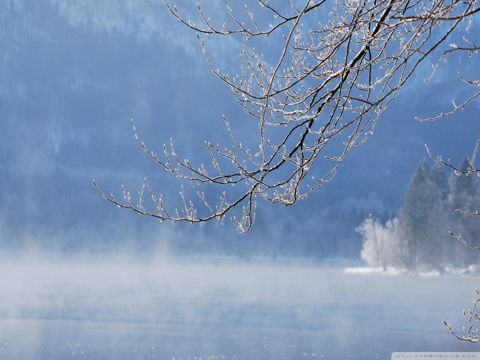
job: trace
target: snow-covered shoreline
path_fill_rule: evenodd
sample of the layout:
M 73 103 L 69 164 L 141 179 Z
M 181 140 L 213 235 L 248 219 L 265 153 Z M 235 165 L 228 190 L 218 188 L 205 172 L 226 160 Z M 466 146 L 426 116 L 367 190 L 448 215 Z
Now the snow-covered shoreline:
M 365 275 L 375 274 L 387 276 L 392 276 L 412 274 L 422 277 L 437 277 L 443 275 L 451 275 L 468 276 L 479 275 L 480 272 L 477 266 L 471 265 L 465 268 L 457 268 L 446 266 L 440 269 L 420 269 L 416 271 L 411 269 L 393 267 L 389 266 L 385 267 L 370 267 L 366 266 L 362 267 L 348 267 L 344 268 L 344 274 Z

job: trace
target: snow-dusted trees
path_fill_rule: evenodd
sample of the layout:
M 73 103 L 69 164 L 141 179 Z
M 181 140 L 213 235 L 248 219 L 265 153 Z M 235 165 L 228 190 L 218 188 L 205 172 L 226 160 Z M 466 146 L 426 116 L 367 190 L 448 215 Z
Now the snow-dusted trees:
M 387 268 L 387 266 L 406 267 L 410 255 L 403 241 L 404 238 L 397 218 L 390 220 L 383 226 L 378 220 L 369 217 L 357 229 L 361 234 L 365 240 L 361 254 L 362 259 L 364 259 L 370 267 L 380 267 Z
M 460 230 L 472 238 L 480 238 L 480 228 L 476 222 L 467 221 L 452 210 L 464 201 L 468 204 L 480 204 L 480 180 L 474 176 L 458 177 L 453 175 L 448 179 L 451 186 L 447 187 L 447 179 L 443 170 L 440 166 L 436 165 L 431 169 L 426 162 L 421 162 L 416 168 L 406 192 L 403 206 L 400 210 L 397 218 L 389 221 L 384 225 L 377 220 L 368 217 L 358 230 L 362 235 L 364 240 L 363 248 L 361 255 L 369 266 L 393 266 L 413 269 L 422 268 L 432 268 L 465 267 L 478 263 L 480 259 L 469 249 L 458 242 L 453 241 L 447 232 L 452 229 Z
M 248 231 L 254 222 L 257 197 L 276 204 L 292 205 L 332 179 L 348 152 L 371 136 L 378 119 L 395 98 L 398 92 L 415 73 L 424 59 L 440 57 L 442 62 L 451 56 L 477 53 L 478 45 L 473 41 L 476 23 L 474 19 L 480 12 L 477 0 L 339 0 L 335 1 L 315 0 L 250 0 L 245 3 L 225 1 L 225 11 L 212 18 L 207 9 L 199 4 L 197 17 L 188 15 L 188 8 L 180 10 L 168 0 L 164 0 L 168 10 L 184 25 L 196 32 L 213 74 L 226 84 L 245 113 L 259 125 L 257 135 L 249 134 L 246 142 L 235 136 L 225 118 L 225 126 L 231 142 L 227 147 L 205 142 L 206 152 L 211 164 L 194 164 L 182 157 L 172 142 L 158 153 L 145 146 L 132 123 L 134 135 L 141 149 L 166 172 L 192 186 L 180 191 L 179 206 L 167 207 L 162 195 L 156 195 L 146 180 L 134 200 L 126 189 L 121 200 L 98 190 L 104 198 L 120 207 L 164 221 L 197 223 L 212 220 L 222 221 L 229 213 L 239 231 Z M 229 76 L 218 69 L 209 55 L 203 39 L 206 35 L 238 38 L 241 50 L 238 74 Z M 453 109 L 459 109 L 480 95 L 477 90 Z M 461 79 L 466 85 L 476 86 L 476 82 L 462 75 Z M 209 197 L 201 190 L 210 184 Z M 255 144 L 251 149 L 246 145 L 255 137 Z M 210 193 L 219 191 L 216 201 Z
M 361 255 L 370 267 L 374 263 L 378 266 L 397 266 L 415 269 L 420 265 L 436 266 L 441 260 L 441 239 L 445 239 L 447 233 L 442 222 L 438 221 L 444 210 L 445 193 L 439 184 L 442 180 L 441 171 L 437 170 L 432 171 L 426 162 L 421 162 L 417 167 L 411 179 L 405 195 L 404 204 L 397 217 L 383 225 L 377 220 L 368 219 L 358 228 L 364 239 L 364 245 Z M 439 236 L 439 227 L 445 230 L 443 236 Z M 372 253 L 376 253 L 377 261 L 373 261 Z

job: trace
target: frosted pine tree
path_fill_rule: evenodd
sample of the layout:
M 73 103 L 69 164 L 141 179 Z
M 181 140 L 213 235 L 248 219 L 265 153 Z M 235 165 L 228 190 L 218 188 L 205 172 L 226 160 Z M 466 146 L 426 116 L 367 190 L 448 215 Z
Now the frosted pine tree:
M 480 234 L 479 221 L 478 219 L 462 215 L 463 212 L 469 212 L 480 208 L 478 178 L 473 174 L 462 176 L 452 175 L 449 182 L 450 188 L 450 192 L 448 206 L 448 213 L 450 217 L 451 228 L 455 233 L 460 233 L 471 242 L 476 243 Z M 454 261 L 454 265 L 459 266 L 468 266 L 478 262 L 478 256 L 468 248 L 458 242 L 454 242 L 453 246 Z M 467 157 L 462 164 L 461 171 L 468 172 L 470 168 L 470 163 Z

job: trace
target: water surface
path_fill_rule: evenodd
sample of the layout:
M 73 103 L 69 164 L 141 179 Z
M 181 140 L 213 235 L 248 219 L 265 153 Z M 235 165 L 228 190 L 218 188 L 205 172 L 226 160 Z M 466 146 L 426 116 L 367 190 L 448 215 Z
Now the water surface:
M 392 351 L 475 351 L 477 347 L 457 341 L 447 331 L 442 323 L 445 318 L 459 328 L 463 325 L 461 311 L 470 305 L 479 282 L 476 276 L 445 276 L 425 278 L 411 275 L 389 276 L 377 274 L 345 274 L 341 266 L 328 266 L 319 264 L 250 262 L 161 259 L 145 261 L 126 259 L 28 259 L 2 260 L 0 267 L 0 359 L 14 359 L 57 360 L 69 358 L 130 360 L 137 359 L 306 359 L 316 358 L 335 359 L 389 359 Z

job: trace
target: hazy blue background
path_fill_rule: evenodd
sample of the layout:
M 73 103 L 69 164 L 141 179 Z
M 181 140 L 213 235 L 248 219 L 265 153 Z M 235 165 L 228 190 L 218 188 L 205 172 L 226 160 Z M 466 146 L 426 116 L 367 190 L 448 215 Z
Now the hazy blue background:
M 273 207 L 260 202 L 256 226 L 250 234 L 239 236 L 228 223 L 199 226 L 171 226 L 140 218 L 103 202 L 95 193 L 90 180 L 94 177 L 107 192 L 116 192 L 123 183 L 133 191 L 147 175 L 155 188 L 169 194 L 178 192 L 178 185 L 171 177 L 162 173 L 138 148 L 131 134 L 128 121 L 133 116 L 146 143 L 160 150 L 161 144 L 173 137 L 182 156 L 193 161 L 205 161 L 205 154 L 198 150 L 205 139 L 220 143 L 226 139 L 220 115 L 227 114 L 242 139 L 241 125 L 245 117 L 233 102 L 227 88 L 210 74 L 193 33 L 188 31 L 172 18 L 159 0 L 45 1 L 3 0 L 0 5 L 0 125 L 0 242 L 9 248 L 22 248 L 25 244 L 68 251 L 123 248 L 126 244 L 139 249 L 168 246 L 183 252 L 205 252 L 305 256 L 358 256 L 361 241 L 354 231 L 355 226 L 370 213 L 383 218 L 391 217 L 401 204 L 405 188 L 416 164 L 427 156 L 423 144 L 428 143 L 434 151 L 458 161 L 470 151 L 480 130 L 477 103 L 454 118 L 431 124 L 420 124 L 414 120 L 414 115 L 430 115 L 449 108 L 450 99 L 462 95 L 463 87 L 457 87 L 456 72 L 442 66 L 439 76 L 430 84 L 423 82 L 432 64 L 427 63 L 380 120 L 375 134 L 367 143 L 350 154 L 334 182 L 293 208 Z M 234 73 L 240 44 L 229 40 L 216 42 L 211 51 L 221 67 Z M 223 16 L 220 7 L 211 3 L 212 15 Z M 474 60 L 461 66 L 476 66 Z
M 479 276 L 441 276 L 433 278 L 409 275 L 397 276 L 345 274 L 342 267 L 359 263 L 361 240 L 354 228 L 370 213 L 382 219 L 391 218 L 402 204 L 405 189 L 417 163 L 426 157 L 424 144 L 458 162 L 471 150 L 480 131 L 477 102 L 453 118 L 429 125 L 415 122 L 414 115 L 431 115 L 448 109 L 451 98 L 462 97 L 464 89 L 457 86 L 456 72 L 443 65 L 433 83 L 424 83 L 432 63 L 426 63 L 379 122 L 374 137 L 350 154 L 334 181 L 291 209 L 259 203 L 256 226 L 249 234 L 239 235 L 229 223 L 198 226 L 163 224 L 122 211 L 101 200 L 91 184 L 94 177 L 107 192 L 118 192 L 121 183 L 134 190 L 147 175 L 154 187 L 170 196 L 179 190 L 175 180 L 161 172 L 137 147 L 128 124 L 133 116 L 146 143 L 158 149 L 173 136 L 181 155 L 193 161 L 205 161 L 205 154 L 198 150 L 206 138 L 214 143 L 226 140 L 220 115 L 227 114 L 239 137 L 250 134 L 241 125 L 245 118 L 230 97 L 229 90 L 210 74 L 194 36 L 168 14 L 160 0 L 0 0 L 0 358 L 5 359 L 223 359 L 286 359 L 327 358 L 362 359 L 388 358 L 393 351 L 436 351 L 477 349 L 455 340 L 442 324 L 443 318 L 453 322 L 457 330 L 462 324 L 461 309 L 470 304 Z M 217 41 L 211 52 L 221 67 L 234 73 L 240 44 L 233 40 Z M 213 16 L 221 16 L 220 5 L 208 0 Z M 478 60 L 462 63 L 462 69 L 478 69 Z M 266 55 L 274 56 L 274 45 Z

